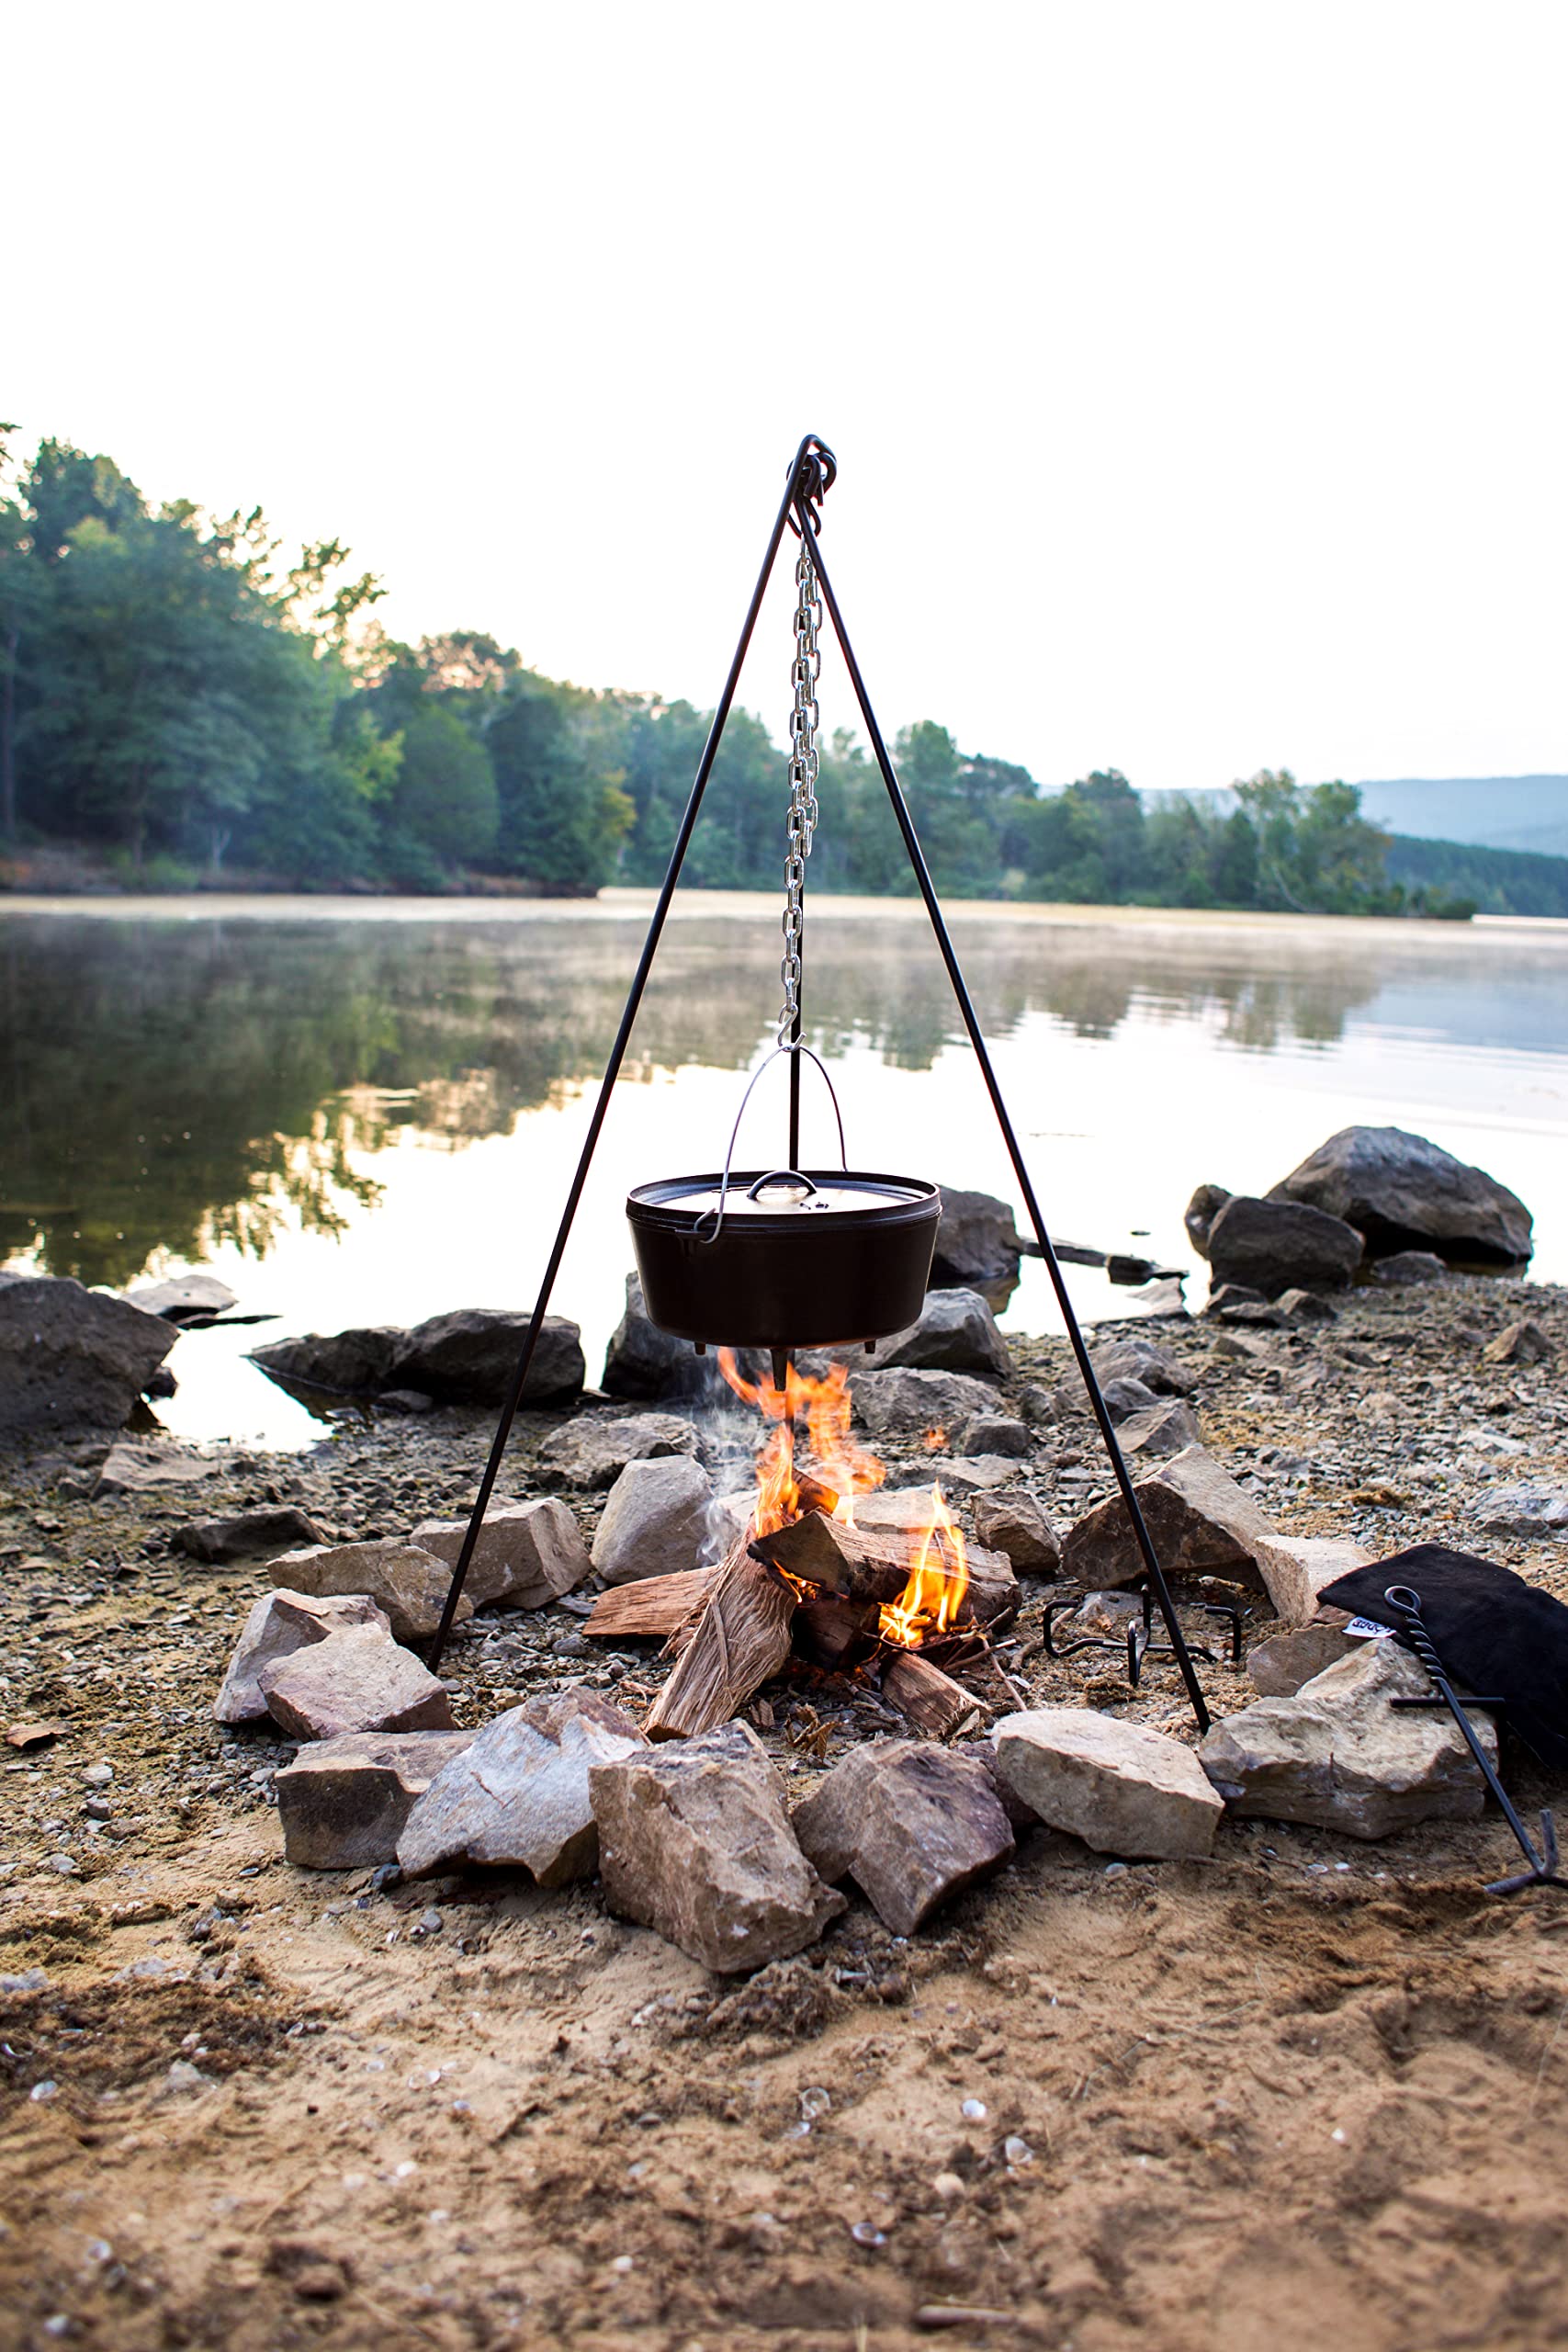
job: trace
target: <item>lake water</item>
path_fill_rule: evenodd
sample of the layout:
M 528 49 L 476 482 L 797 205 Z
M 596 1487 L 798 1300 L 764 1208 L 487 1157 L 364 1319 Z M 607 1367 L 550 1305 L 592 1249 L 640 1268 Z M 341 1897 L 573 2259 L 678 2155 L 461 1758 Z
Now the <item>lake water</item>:
M 172 1433 L 298 1448 L 321 1427 L 243 1359 L 256 1339 L 358 1323 L 409 1323 L 459 1304 L 531 1306 L 647 923 L 651 893 L 617 892 L 583 903 L 346 900 L 0 901 L 0 1259 L 115 1287 L 163 1272 L 209 1266 L 272 1325 L 186 1334 L 170 1358 L 181 1389 L 158 1415 Z M 1264 1191 L 1336 1128 L 1356 1122 L 1402 1125 L 1491 1170 L 1535 1211 L 1540 1277 L 1568 1281 L 1568 925 L 1488 922 L 1464 926 L 954 905 L 952 930 L 1054 1235 L 1195 1268 L 1180 1217 L 1199 1181 Z M 553 1302 L 580 1323 L 595 1378 L 632 1262 L 622 1205 L 630 1183 L 719 1164 L 746 1078 L 771 1043 L 778 997 L 779 905 L 773 899 L 691 894 L 677 899 Z M 852 1161 L 1012 1198 L 1010 1169 L 919 905 L 818 899 L 807 923 L 807 1030 L 840 1090 Z M 741 1163 L 782 1160 L 786 1078 L 781 1064 L 758 1088 Z M 1055 1328 L 1043 1269 L 1028 1261 L 1003 1328 Z M 1089 1317 L 1129 1312 L 1128 1296 L 1091 1271 L 1069 1270 L 1076 1302 Z M 807 1159 L 830 1161 L 831 1113 L 807 1069 Z

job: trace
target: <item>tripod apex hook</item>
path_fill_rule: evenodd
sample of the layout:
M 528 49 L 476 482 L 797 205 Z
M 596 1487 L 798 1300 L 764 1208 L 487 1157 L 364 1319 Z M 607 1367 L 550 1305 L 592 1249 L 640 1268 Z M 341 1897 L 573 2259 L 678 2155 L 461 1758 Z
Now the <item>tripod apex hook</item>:
M 835 481 L 838 469 L 836 458 L 830 448 L 817 435 L 809 434 L 803 438 L 790 468 L 790 501 L 811 524 L 814 532 L 820 527 L 820 503 Z M 791 514 L 788 527 L 799 537 L 800 525 Z

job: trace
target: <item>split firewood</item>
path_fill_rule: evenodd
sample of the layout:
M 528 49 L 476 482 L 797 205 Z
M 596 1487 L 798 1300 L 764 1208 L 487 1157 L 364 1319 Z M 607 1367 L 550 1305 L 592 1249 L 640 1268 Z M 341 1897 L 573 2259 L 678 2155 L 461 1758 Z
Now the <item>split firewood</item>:
M 742 1542 L 735 1545 L 714 1578 L 707 1600 L 644 1727 L 649 1739 L 694 1736 L 730 1720 L 783 1665 L 790 1653 L 797 1596 L 771 1568 L 750 1557 Z
M 817 1510 L 753 1541 L 750 1556 L 858 1606 L 870 1607 L 897 1599 L 908 1580 L 910 1564 L 908 1538 L 899 1531 L 848 1526 Z
M 671 1639 L 698 1611 L 719 1574 L 715 1566 L 638 1579 L 606 1590 L 599 1596 L 581 1630 L 586 1635 L 614 1641 L 627 1638 Z
M 794 1643 L 796 1650 L 811 1663 L 829 1670 L 837 1670 L 857 1656 L 869 1653 L 876 1639 L 878 1610 L 852 1603 L 836 1595 L 829 1595 L 801 1603 L 794 1622 Z
M 988 1711 L 965 1688 L 918 1653 L 899 1650 L 887 1658 L 881 1683 L 884 1701 L 902 1712 L 917 1728 L 933 1737 L 945 1739 L 962 1728 L 976 1726 Z

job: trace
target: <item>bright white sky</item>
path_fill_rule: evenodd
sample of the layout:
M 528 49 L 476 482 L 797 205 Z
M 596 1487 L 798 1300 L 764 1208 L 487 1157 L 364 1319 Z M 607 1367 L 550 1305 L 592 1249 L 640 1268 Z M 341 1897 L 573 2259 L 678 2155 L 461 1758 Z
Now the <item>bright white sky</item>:
M 153 498 L 186 492 L 215 509 L 260 502 L 290 537 L 341 535 L 387 582 L 392 629 L 489 628 L 549 674 L 715 699 L 795 442 L 817 429 L 841 460 L 824 542 L 884 726 L 937 717 L 970 749 L 1021 760 L 1047 783 L 1114 763 L 1142 786 L 1207 786 L 1280 763 L 1309 778 L 1568 771 L 1562 664 L 1568 509 L 1568 13 L 1557 0 L 1039 0 L 1032 7 L 854 0 L 810 12 L 683 0 L 412 7 L 400 0 L 54 6 L 27 0 L 8 17 L 0 187 L 12 232 L 1 409 L 24 425 L 112 453 Z M 782 608 L 741 690 L 777 726 L 788 704 Z M 847 687 L 829 677 L 824 720 L 849 720 Z

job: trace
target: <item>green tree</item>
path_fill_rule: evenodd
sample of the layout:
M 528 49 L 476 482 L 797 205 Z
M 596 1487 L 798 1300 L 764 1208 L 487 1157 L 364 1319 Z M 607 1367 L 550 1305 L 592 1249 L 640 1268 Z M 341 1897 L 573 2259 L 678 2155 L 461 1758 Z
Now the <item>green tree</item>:
M 390 797 L 391 848 L 402 878 L 417 883 L 433 860 L 438 868 L 482 861 L 495 849 L 500 813 L 496 782 L 488 752 L 450 709 L 434 703 L 419 709 L 403 732 L 400 762 Z

